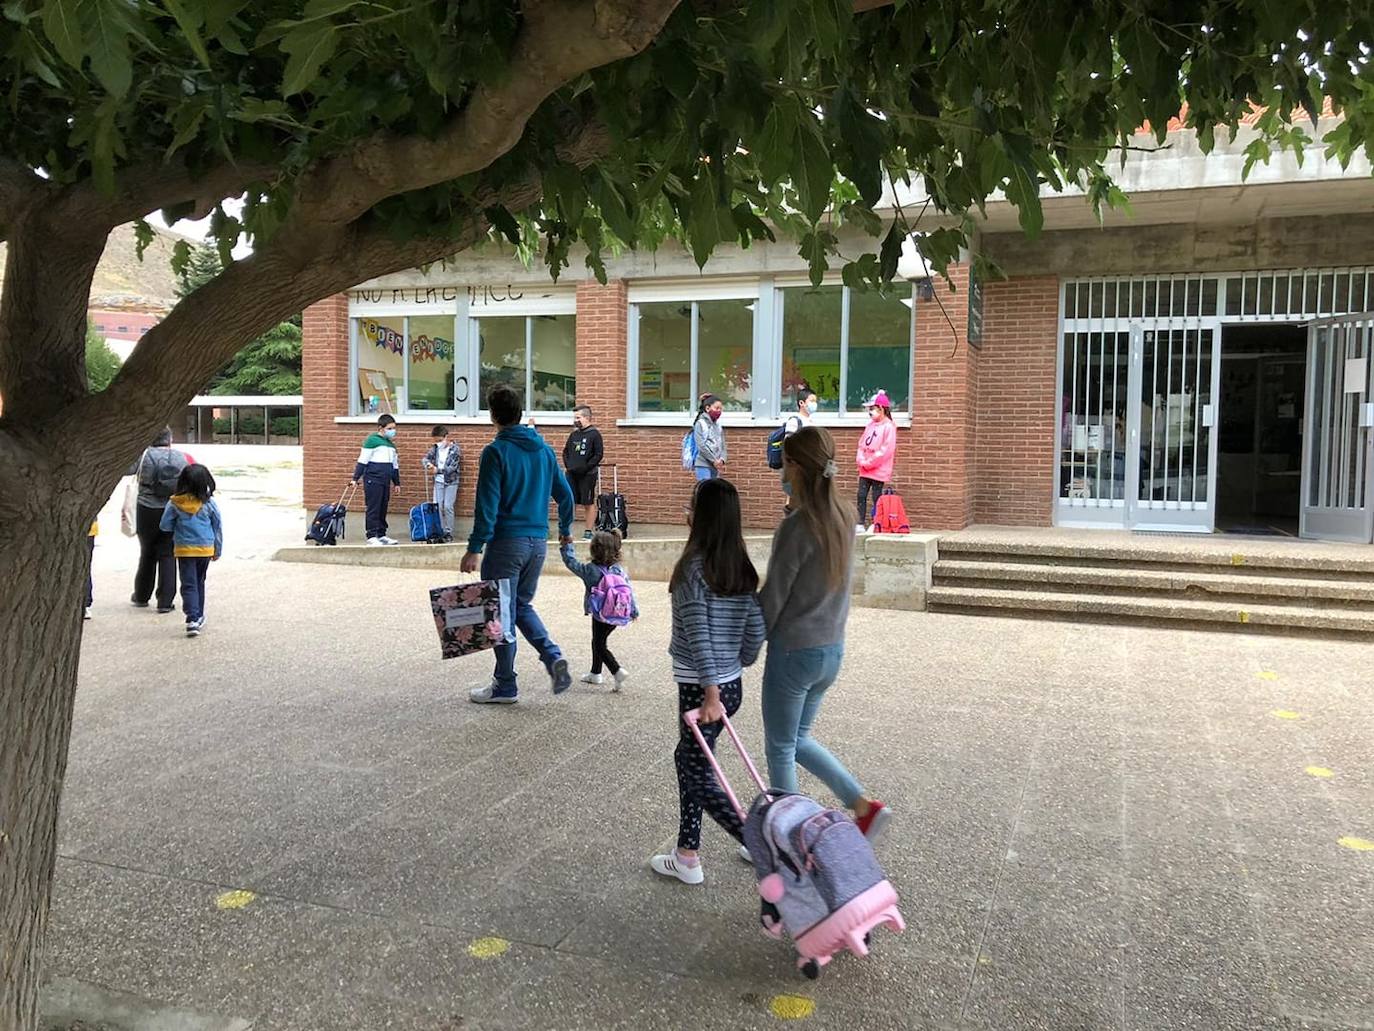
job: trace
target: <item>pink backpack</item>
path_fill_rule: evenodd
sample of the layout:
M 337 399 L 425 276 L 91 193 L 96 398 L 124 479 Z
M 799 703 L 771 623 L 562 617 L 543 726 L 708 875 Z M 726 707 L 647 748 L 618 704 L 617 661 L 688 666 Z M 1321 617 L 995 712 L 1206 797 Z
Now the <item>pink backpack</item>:
M 608 569 L 603 573 L 601 578 L 591 592 L 590 601 L 593 618 L 605 623 L 616 626 L 626 626 L 632 622 L 634 610 L 634 601 L 632 588 L 624 576 L 617 572 Z
M 910 534 L 910 524 L 901 498 L 891 486 L 885 487 L 877 503 L 874 518 L 874 530 L 879 533 Z

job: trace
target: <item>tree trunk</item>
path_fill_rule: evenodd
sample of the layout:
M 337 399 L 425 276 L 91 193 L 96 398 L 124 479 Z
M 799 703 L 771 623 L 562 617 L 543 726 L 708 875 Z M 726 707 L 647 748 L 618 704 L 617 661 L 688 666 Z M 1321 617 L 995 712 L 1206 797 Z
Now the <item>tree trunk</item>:
M 37 997 L 55 859 L 60 794 L 67 762 L 81 635 L 85 577 L 89 562 L 87 502 L 54 481 L 55 470 L 31 466 L 0 471 L 0 492 L 16 491 L 20 477 L 30 478 L 25 495 L 40 502 L 20 519 L 0 519 L 0 645 L 0 1028 L 27 1031 L 37 1026 Z

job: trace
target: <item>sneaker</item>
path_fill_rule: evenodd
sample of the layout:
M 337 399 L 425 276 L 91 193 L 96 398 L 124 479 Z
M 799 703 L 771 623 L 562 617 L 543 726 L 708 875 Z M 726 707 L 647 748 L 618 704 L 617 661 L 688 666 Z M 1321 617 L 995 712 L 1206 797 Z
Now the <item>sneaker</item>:
M 186 622 L 185 631 L 187 637 L 199 637 L 202 627 L 202 621 L 196 620 Z
M 391 546 L 397 545 L 401 542 L 384 535 L 379 539 L 382 545 Z
M 471 703 L 480 704 L 508 705 L 517 703 L 517 696 L 513 694 L 509 695 L 496 694 L 494 684 L 488 684 L 482 687 L 470 689 L 469 698 Z
M 866 527 L 862 524 L 855 524 L 855 530 L 856 536 L 866 533 Z
M 131 596 L 130 601 L 133 607 L 142 608 L 149 608 L 149 601 L 139 601 L 136 596 Z
M 591 540 L 593 536 L 593 531 L 589 530 L 584 532 L 583 539 L 586 540 Z
M 580 677 L 580 682 L 593 685 L 600 685 L 604 683 L 603 675 L 599 673 L 590 673 L 590 672 Z
M 656 873 L 666 877 L 673 877 L 685 884 L 692 885 L 698 885 L 704 882 L 704 872 L 700 860 L 688 867 L 674 852 L 652 856 L 649 864 L 651 869 Z
M 567 690 L 572 685 L 572 679 L 567 659 L 561 658 L 554 662 L 550 672 L 553 694 L 558 695 Z
M 868 814 L 860 818 L 855 818 L 855 823 L 870 842 L 877 840 L 886 830 L 892 818 L 892 812 L 884 803 L 875 800 L 871 804 Z
M 159 606 L 157 610 L 158 614 L 168 614 L 176 611 L 176 607 L 174 606 L 164 607 Z
M 742 860 L 752 866 L 753 864 L 753 860 L 746 846 L 741 844 L 738 849 L 738 854 L 741 859 Z
M 84 608 L 83 615 L 83 620 L 88 621 L 92 619 L 92 608 L 88 606 Z
M 386 542 L 384 538 L 378 537 L 369 537 L 366 541 L 366 546 L 383 546 Z
M 629 675 L 628 671 L 623 667 L 613 675 L 613 681 L 612 692 L 619 692 L 628 680 Z

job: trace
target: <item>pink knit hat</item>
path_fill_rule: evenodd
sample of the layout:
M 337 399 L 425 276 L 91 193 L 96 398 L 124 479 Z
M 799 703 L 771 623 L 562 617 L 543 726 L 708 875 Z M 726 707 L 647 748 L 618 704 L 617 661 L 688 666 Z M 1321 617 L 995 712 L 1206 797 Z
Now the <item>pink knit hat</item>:
M 880 388 L 870 401 L 866 407 L 878 407 L 891 408 L 892 404 L 885 390 Z

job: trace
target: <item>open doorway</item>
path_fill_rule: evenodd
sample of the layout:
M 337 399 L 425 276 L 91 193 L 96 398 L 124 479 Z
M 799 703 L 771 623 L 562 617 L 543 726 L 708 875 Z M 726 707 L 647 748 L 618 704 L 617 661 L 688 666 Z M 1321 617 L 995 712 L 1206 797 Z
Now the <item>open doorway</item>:
M 1297 324 L 1244 324 L 1223 326 L 1218 447 L 1218 484 L 1216 529 L 1221 532 L 1297 536 L 1301 493 L 1302 444 L 1307 346 L 1307 329 Z

